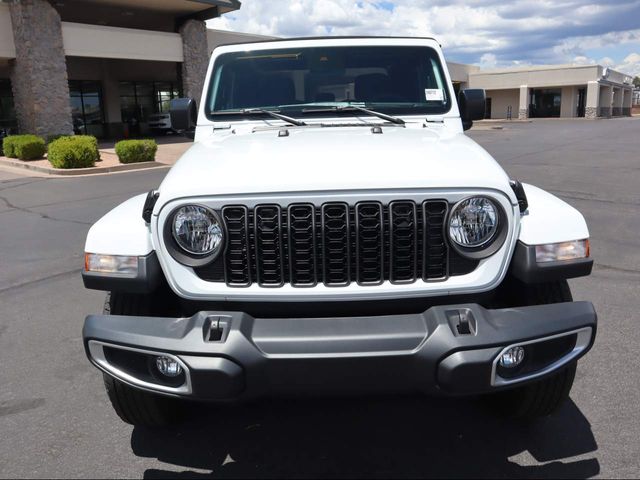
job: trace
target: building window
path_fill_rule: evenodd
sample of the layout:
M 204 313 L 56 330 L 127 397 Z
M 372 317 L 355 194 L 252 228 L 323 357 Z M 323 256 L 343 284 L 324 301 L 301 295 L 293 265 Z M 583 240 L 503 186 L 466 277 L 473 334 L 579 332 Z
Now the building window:
M 177 84 L 172 82 L 120 82 L 120 93 L 122 121 L 127 124 L 135 126 L 147 122 L 150 115 L 157 113 L 168 112 L 171 99 L 176 98 L 180 96 L 180 90 Z
M 530 95 L 529 115 L 531 118 L 560 117 L 561 109 L 561 89 L 532 89 Z
M 100 138 L 104 136 L 104 112 L 102 102 L 102 91 L 100 82 L 96 81 L 82 81 L 72 80 L 69 83 L 73 122 L 73 129 L 76 134 L 82 134 L 93 135 Z
M 0 79 L 0 129 L 14 129 L 16 126 L 16 118 L 13 98 L 11 84 L 8 79 Z

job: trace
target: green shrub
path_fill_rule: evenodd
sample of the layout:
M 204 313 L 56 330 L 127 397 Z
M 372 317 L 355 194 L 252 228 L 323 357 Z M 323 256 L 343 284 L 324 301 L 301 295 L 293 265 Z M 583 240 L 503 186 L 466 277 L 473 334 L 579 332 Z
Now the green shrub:
M 70 135 L 60 134 L 49 134 L 51 135 L 47 135 L 46 140 L 47 145 L 51 143 L 60 138 L 66 137 Z
M 70 136 L 66 137 L 62 137 L 49 144 L 48 151 L 48 159 L 52 166 L 56 168 L 68 169 L 73 168 L 82 168 L 93 167 L 99 158 L 99 152 L 97 146 L 97 138 L 90 136 Z
M 141 162 L 154 161 L 157 148 L 157 143 L 153 140 L 123 140 L 115 144 L 115 150 L 120 162 L 125 164 Z
M 3 140 L 3 147 L 4 155 L 10 158 L 16 158 L 14 144 L 15 146 L 16 135 L 12 135 L 5 137 Z
M 3 141 L 3 149 L 6 156 L 10 158 L 18 158 L 22 160 L 32 160 L 42 158 L 46 150 L 44 139 L 34 135 L 13 135 L 6 137 Z

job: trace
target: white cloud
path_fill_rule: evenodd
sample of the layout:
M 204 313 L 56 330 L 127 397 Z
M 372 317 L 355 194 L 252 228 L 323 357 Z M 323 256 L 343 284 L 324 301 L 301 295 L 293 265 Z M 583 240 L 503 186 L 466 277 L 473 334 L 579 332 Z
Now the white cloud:
M 579 65 L 592 65 L 596 63 L 595 60 L 592 59 L 588 57 L 582 55 L 578 55 L 572 59 L 571 63 Z
M 497 56 L 491 53 L 486 53 L 486 54 L 481 55 L 479 64 L 481 68 L 485 69 L 496 68 L 497 64 Z
M 632 53 L 625 57 L 622 63 L 614 67 L 615 69 L 623 72 L 629 75 L 636 76 L 640 76 L 640 53 Z
M 628 44 L 640 46 L 640 31 L 637 20 L 640 16 L 640 0 L 612 0 L 605 2 L 592 0 L 470 0 L 338 0 L 243 0 L 241 10 L 210 21 L 210 27 L 283 37 L 325 35 L 366 35 L 435 36 L 441 43 L 448 57 L 453 60 L 496 66 L 535 63 L 593 63 L 589 50 Z M 621 63 L 636 68 L 638 63 L 625 61 Z M 607 63 L 616 64 L 615 59 L 604 57 Z
M 615 61 L 612 58 L 608 57 L 604 57 L 597 61 L 598 64 L 608 67 L 612 67 L 615 65 Z

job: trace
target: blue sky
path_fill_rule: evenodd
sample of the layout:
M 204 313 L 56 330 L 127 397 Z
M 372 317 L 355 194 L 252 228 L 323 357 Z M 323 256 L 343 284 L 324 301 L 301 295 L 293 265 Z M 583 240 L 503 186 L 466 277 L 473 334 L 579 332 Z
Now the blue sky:
M 449 60 L 480 65 L 485 68 L 532 64 L 582 63 L 600 63 L 633 75 L 640 75 L 640 0 L 481 0 L 242 0 L 241 10 L 209 22 L 209 27 L 282 37 L 321 35 L 382 35 L 435 36 L 441 43 Z

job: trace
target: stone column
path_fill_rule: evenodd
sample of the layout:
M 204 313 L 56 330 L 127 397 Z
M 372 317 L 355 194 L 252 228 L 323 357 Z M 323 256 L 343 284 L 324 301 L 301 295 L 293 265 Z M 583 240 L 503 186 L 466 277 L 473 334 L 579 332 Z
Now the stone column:
M 186 20 L 178 30 L 182 37 L 183 46 L 182 83 L 184 96 L 194 98 L 199 106 L 209 60 L 206 25 L 203 21 L 193 20 Z
M 520 88 L 519 100 L 519 104 L 518 119 L 523 121 L 529 117 L 529 90 L 527 85 L 521 85 Z
M 623 103 L 623 115 L 626 116 L 631 116 L 632 103 L 633 91 L 631 88 L 627 88 L 623 90 L 624 94 Z
M 16 57 L 11 66 L 11 81 L 19 129 L 23 133 L 32 133 L 42 136 L 73 133 L 71 110 L 66 61 L 63 42 L 60 16 L 47 0 L 22 0 L 9 3 L 16 53 Z
M 601 116 L 607 118 L 611 118 L 612 114 L 613 90 L 613 85 L 605 85 L 602 90 L 600 101 Z
M 598 81 L 589 81 L 587 86 L 586 99 L 585 114 L 585 118 L 594 119 L 598 117 L 598 111 L 600 90 L 600 86 Z
M 624 90 L 621 88 L 614 88 L 614 96 L 612 112 L 612 116 L 622 116 L 623 100 Z

